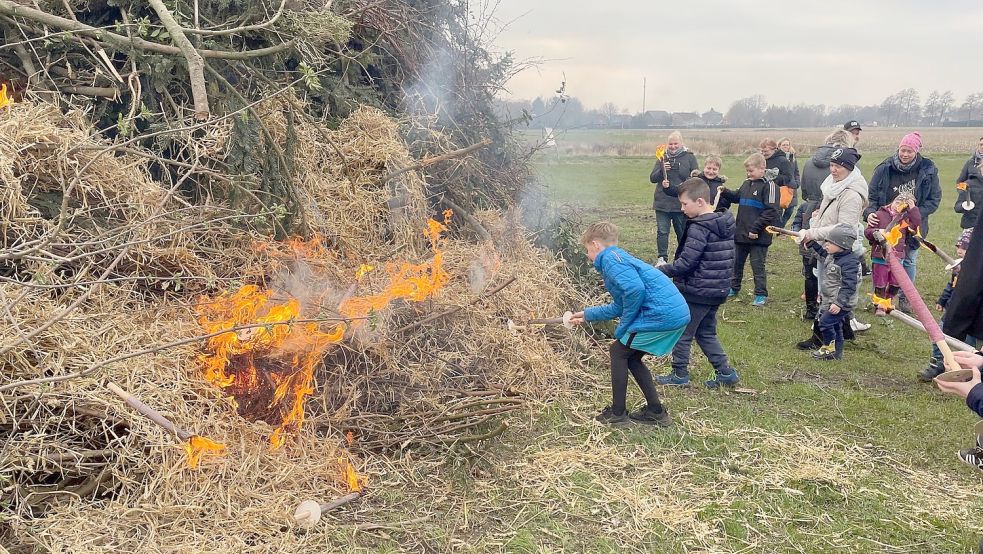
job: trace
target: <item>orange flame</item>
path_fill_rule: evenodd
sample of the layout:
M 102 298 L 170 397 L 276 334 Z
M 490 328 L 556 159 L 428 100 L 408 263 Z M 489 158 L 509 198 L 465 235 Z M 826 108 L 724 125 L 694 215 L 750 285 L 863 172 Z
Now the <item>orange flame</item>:
M 968 186 L 967 182 L 961 182 L 956 185 L 956 189 L 960 191 L 966 191 L 968 190 Z
M 366 479 L 358 475 L 358 474 L 350 462 L 343 458 L 338 458 L 338 462 L 341 469 L 343 478 L 347 485 L 350 492 L 362 492 Z
M 314 391 L 314 372 L 328 349 L 342 340 L 347 330 L 364 324 L 367 314 L 384 309 L 395 299 L 424 300 L 440 289 L 450 278 L 442 267 L 441 236 L 451 216 L 445 213 L 445 224 L 430 220 L 424 234 L 429 238 L 434 256 L 430 263 L 418 264 L 403 263 L 398 267 L 386 267 L 391 281 L 382 293 L 370 296 L 349 298 L 338 309 L 350 322 L 333 323 L 327 331 L 322 330 L 317 322 L 297 322 L 305 318 L 303 307 L 298 299 L 280 301 L 274 300 L 274 291 L 247 284 L 235 292 L 222 294 L 212 299 L 202 298 L 196 309 L 200 325 L 207 334 L 235 328 L 239 329 L 214 336 L 206 342 L 206 352 L 198 356 L 205 379 L 231 396 L 239 414 L 251 420 L 262 420 L 278 426 L 269 438 L 274 450 L 283 445 L 287 435 L 299 431 L 304 421 L 304 402 Z M 322 258 L 331 256 L 318 236 L 306 243 L 293 238 L 284 245 L 297 256 Z M 356 274 L 359 279 L 371 270 L 371 266 L 362 265 Z
M 203 456 L 207 454 L 220 455 L 224 454 L 225 446 L 221 444 L 204 437 L 194 435 L 184 444 L 184 448 L 187 455 L 189 467 L 193 469 L 198 466 Z
M 7 94 L 7 84 L 3 83 L 0 87 L 0 109 L 10 104 L 11 101 Z
M 667 148 L 667 144 L 661 144 L 657 147 L 655 155 L 656 157 L 660 161 L 664 159 Z
M 872 302 L 875 306 L 889 312 L 894 310 L 893 301 L 889 298 L 882 298 L 875 294 L 871 294 Z
M 903 236 L 904 231 L 909 228 L 908 221 L 902 221 L 884 234 L 885 239 L 889 245 L 893 248 L 899 243 Z

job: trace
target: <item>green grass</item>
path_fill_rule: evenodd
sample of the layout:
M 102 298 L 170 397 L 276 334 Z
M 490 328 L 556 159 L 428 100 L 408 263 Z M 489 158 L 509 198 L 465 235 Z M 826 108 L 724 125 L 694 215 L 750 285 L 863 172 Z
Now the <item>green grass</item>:
M 478 456 L 451 454 L 442 467 L 403 478 L 398 470 L 385 478 L 398 482 L 399 488 L 385 488 L 389 506 L 406 506 L 389 518 L 412 519 L 414 506 L 434 517 L 406 528 L 394 521 L 395 534 L 362 536 L 356 543 L 369 550 L 446 551 L 515 552 L 764 552 L 939 553 L 968 552 L 979 543 L 983 518 L 983 486 L 979 475 L 956 460 L 954 451 L 972 444 L 975 418 L 960 401 L 914 380 L 929 355 L 926 338 L 892 320 L 859 314 L 874 327 L 848 346 L 842 363 L 819 363 L 793 345 L 810 333 L 802 319 L 800 259 L 792 241 L 775 241 L 769 256 L 770 302 L 765 309 L 751 308 L 748 295 L 727 303 L 720 312 L 719 336 L 745 385 L 759 392 L 755 395 L 715 392 L 700 387 L 660 390 L 678 425 L 669 431 L 636 426 L 621 431 L 602 427 L 590 421 L 596 410 L 611 402 L 604 345 L 599 345 L 585 387 L 510 420 L 510 431 Z M 588 219 L 611 219 L 623 227 L 623 247 L 651 261 L 655 254 L 655 222 L 651 212 L 650 158 L 561 157 L 539 162 L 535 168 L 549 188 L 551 202 L 577 205 L 590 213 Z M 938 156 L 946 198 L 931 227 L 938 244 L 951 252 L 957 232 L 953 183 L 963 158 Z M 941 261 L 924 252 L 919 263 L 918 287 L 931 302 L 947 280 Z M 727 157 L 724 170 L 735 186 L 742 181 L 740 157 Z M 708 362 L 697 349 L 692 373 L 699 384 L 711 372 Z M 867 154 L 862 163 L 866 175 L 883 156 Z M 648 360 L 656 374 L 669 371 L 665 360 Z M 629 403 L 642 401 L 632 384 Z

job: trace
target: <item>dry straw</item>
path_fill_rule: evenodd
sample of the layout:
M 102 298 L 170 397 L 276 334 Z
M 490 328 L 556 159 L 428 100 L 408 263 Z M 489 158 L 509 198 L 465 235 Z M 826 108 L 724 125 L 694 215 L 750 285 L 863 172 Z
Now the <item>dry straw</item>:
M 557 330 L 514 336 L 503 325 L 507 318 L 556 315 L 578 303 L 561 261 L 530 246 L 509 214 L 475 213 L 495 240 L 476 246 L 457 231 L 443 247 L 451 282 L 430 301 L 393 305 L 328 353 L 316 374 L 317 391 L 307 402 L 308 417 L 300 433 L 275 452 L 267 444 L 272 425 L 241 418 L 221 391 L 203 382 L 196 361 L 198 342 L 111 364 L 88 376 L 45 385 L 22 385 L 1 392 L 0 430 L 5 438 L 0 459 L 0 496 L 7 509 L 0 544 L 68 552 L 290 552 L 331 550 L 330 533 L 297 531 L 289 514 L 306 498 L 326 500 L 347 492 L 336 459 L 349 457 L 344 433 L 351 430 L 359 471 L 368 476 L 368 495 L 352 511 L 374 506 L 389 453 L 413 446 L 423 457 L 455 444 L 470 446 L 498 435 L 527 400 L 573 389 L 584 347 L 571 333 Z M 145 151 L 113 152 L 80 171 L 107 143 L 93 137 L 80 116 L 22 102 L 0 112 L 0 195 L 3 219 L 0 270 L 0 384 L 80 373 L 109 358 L 201 334 L 192 311 L 201 294 L 251 283 L 271 287 L 277 297 L 319 298 L 305 307 L 305 316 L 327 317 L 362 263 L 378 267 L 359 283 L 359 294 L 379 291 L 386 283 L 385 264 L 402 260 L 420 263 L 432 256 L 421 236 L 427 213 L 423 181 L 412 171 L 387 184 L 380 177 L 413 163 L 393 121 L 376 109 L 361 109 L 333 132 L 294 120 L 295 186 L 311 226 L 324 237 L 329 249 L 313 259 L 298 259 L 250 225 L 251 216 L 220 205 L 195 205 L 164 192 L 174 186 L 151 178 Z M 225 443 L 227 453 L 190 470 L 175 438 L 133 412 L 102 386 L 107 379 L 120 384 L 184 429 Z M 219 128 L 202 145 L 187 137 L 189 151 L 199 152 L 191 165 L 221 158 L 229 133 Z M 258 108 L 277 141 L 286 141 L 287 105 L 273 100 Z M 65 222 L 59 226 L 57 209 L 71 181 Z M 345 523 L 329 516 L 328 527 Z

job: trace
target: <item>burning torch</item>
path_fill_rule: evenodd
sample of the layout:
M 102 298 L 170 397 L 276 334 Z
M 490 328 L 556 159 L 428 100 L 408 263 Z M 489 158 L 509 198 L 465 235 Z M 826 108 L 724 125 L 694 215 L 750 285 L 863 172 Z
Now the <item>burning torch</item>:
M 968 186 L 967 182 L 959 182 L 956 187 L 960 192 L 966 192 L 967 196 L 967 200 L 963 201 L 961 206 L 966 212 L 972 211 L 975 207 L 975 202 L 973 202 L 972 197 L 969 193 Z
M 962 262 L 962 258 L 955 259 L 940 249 L 934 244 L 923 238 L 919 232 L 915 236 L 918 242 L 937 255 L 946 263 L 945 270 L 950 271 L 956 268 Z
M 940 327 L 893 251 L 893 247 L 898 242 L 891 243 L 883 232 L 877 230 L 873 236 L 885 250 L 885 258 L 892 274 L 912 306 L 912 310 L 932 341 L 942 354 L 944 365 L 948 371 L 938 378 L 944 380 L 962 380 L 964 372 L 954 358 L 952 352 Z M 945 375 L 950 372 L 960 372 L 949 375 Z M 895 236 L 900 240 L 900 234 Z

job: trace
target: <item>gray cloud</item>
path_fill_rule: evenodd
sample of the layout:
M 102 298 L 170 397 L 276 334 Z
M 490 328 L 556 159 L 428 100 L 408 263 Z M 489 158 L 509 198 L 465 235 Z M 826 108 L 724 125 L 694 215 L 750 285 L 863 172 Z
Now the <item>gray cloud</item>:
M 596 107 L 608 100 L 631 111 L 640 110 L 642 78 L 648 77 L 648 107 L 680 111 L 714 108 L 724 111 L 735 98 L 758 93 L 765 95 L 771 103 L 874 104 L 897 90 L 913 86 L 925 96 L 933 89 L 954 91 L 959 103 L 966 94 L 983 91 L 983 67 L 978 42 L 983 33 L 983 2 L 969 0 L 928 2 L 874 0 L 819 2 L 802 0 L 781 2 L 691 0 L 686 2 L 657 2 L 649 0 L 610 0 L 603 2 L 536 1 L 532 6 L 519 0 L 501 0 L 497 14 L 501 21 L 511 21 L 496 41 L 501 49 L 514 51 L 519 58 L 545 58 L 539 69 L 521 74 L 509 86 L 514 97 L 550 96 L 565 74 L 569 93 Z

